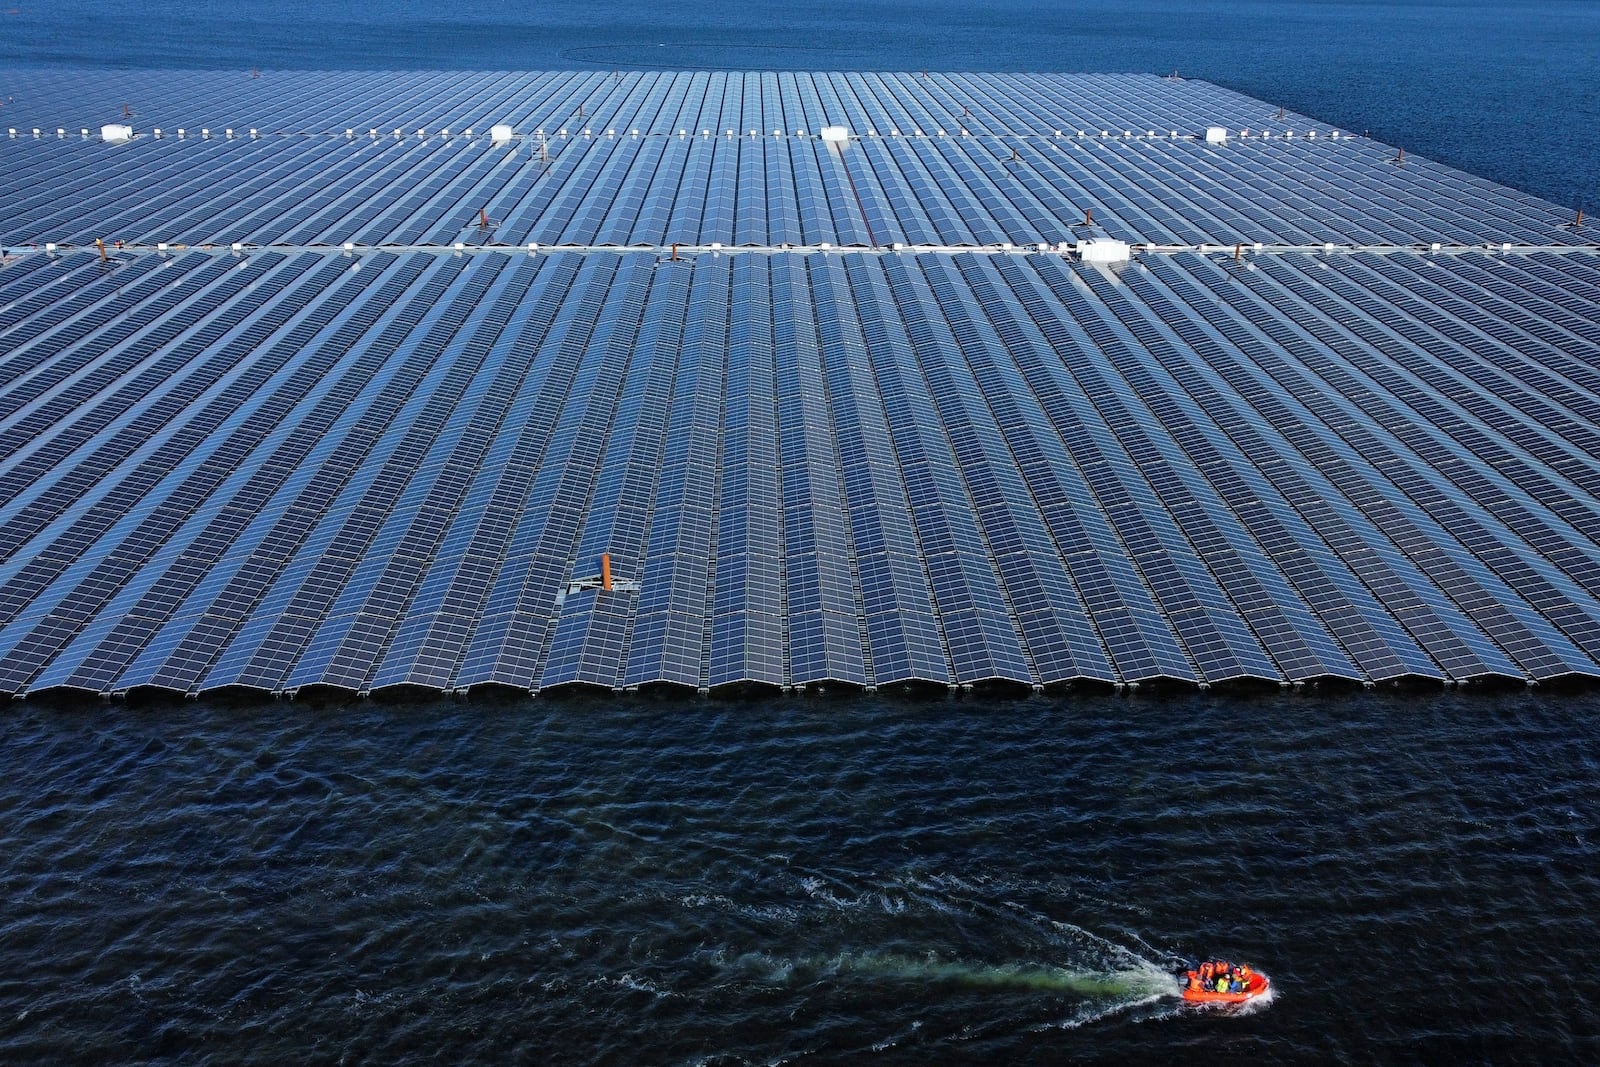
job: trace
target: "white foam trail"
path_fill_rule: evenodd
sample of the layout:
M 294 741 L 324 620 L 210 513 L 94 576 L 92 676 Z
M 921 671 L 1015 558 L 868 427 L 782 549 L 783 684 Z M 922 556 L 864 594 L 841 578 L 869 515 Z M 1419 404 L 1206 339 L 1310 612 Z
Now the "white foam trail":
M 906 980 L 953 983 L 975 987 L 1024 989 L 1068 993 L 1091 999 L 1114 998 L 1123 1002 L 1131 995 L 1137 1001 L 1172 994 L 1175 988 L 1170 976 L 1153 965 L 1140 960 L 1136 966 L 1102 970 L 1069 968 L 1031 963 L 981 964 L 930 956 L 922 958 L 889 953 L 844 953 L 830 961 L 827 970 L 837 974 L 866 974 Z

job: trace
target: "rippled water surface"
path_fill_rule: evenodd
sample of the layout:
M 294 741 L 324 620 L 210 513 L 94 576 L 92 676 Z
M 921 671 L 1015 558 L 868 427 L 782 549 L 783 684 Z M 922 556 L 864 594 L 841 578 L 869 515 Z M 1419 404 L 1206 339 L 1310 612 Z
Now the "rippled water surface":
M 1600 698 L 1480 694 L 897 701 L 874 697 L 746 702 L 310 703 L 57 707 L 21 702 L 7 711 L 1 753 L 0 1061 L 729 1063 L 1048 1063 L 1243 1057 L 1253 1062 L 1600 1062 L 1594 971 L 1600 952 L 1600 754 L 1593 728 Z M 1276 997 L 1248 1012 L 1184 1009 L 1166 973 L 1184 957 L 1214 953 L 1251 961 L 1274 977 Z

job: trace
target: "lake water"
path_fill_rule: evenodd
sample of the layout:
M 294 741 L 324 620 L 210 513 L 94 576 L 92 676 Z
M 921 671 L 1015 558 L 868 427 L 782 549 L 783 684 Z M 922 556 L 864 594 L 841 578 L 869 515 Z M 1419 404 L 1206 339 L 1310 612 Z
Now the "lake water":
M 1600 213 L 1600 6 L 1589 0 L 922 0 L 775 0 L 590 0 L 584 3 L 478 0 L 441 4 L 393 0 L 226 0 L 200 5 L 184 0 L 7 0 L 0 18 L 0 79 L 8 66 L 73 66 L 86 68 L 505 69 L 641 68 L 1103 71 L 1177 72 L 1211 81 L 1571 206 Z
M 0 932 L 0 1060 L 241 1063 L 441 1061 L 620 1064 L 1172 1062 L 1189 1057 L 1263 1063 L 1600 1062 L 1594 970 L 1600 939 L 1600 754 L 1593 740 L 1595 697 L 1498 694 L 948 700 L 808 697 L 766 702 L 356 703 L 10 709 L 0 764 L 0 879 L 8 905 Z M 1246 1011 L 1183 1009 L 1167 971 L 1183 958 L 1212 952 L 1256 962 L 1279 986 L 1273 1001 Z
M 457 1061 L 615 1064 L 1234 1062 L 1287 1063 L 1600 1062 L 1600 860 L 1600 696 L 1522 691 L 943 700 L 811 697 L 752 703 L 582 700 L 497 703 L 12 704 L 0 730 L 0 1061 L 227 1063 Z M 0 80 L 15 66 L 264 68 L 616 68 L 1147 70 L 1203 77 L 1573 206 L 1600 201 L 1600 5 L 1588 2 L 1334 2 L 834 3 L 343 4 L 217 3 L 198 16 L 173 0 L 15 3 L 0 16 Z M 1276 997 L 1248 1012 L 1182 1009 L 1165 974 L 1182 959 L 1214 952 L 1251 961 L 1274 977 Z

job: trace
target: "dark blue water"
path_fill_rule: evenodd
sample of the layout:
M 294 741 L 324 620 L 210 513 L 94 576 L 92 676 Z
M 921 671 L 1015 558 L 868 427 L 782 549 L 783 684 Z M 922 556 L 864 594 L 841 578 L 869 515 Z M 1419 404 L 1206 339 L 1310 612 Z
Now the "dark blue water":
M 0 1062 L 1038 1063 L 1218 1061 L 1273 1063 L 1600 1062 L 1600 743 L 1600 696 L 1520 693 L 907 702 L 808 698 L 759 703 L 537 702 L 503 704 L 11 705 L 0 731 Z M 1200 76 L 1571 205 L 1600 203 L 1600 3 L 1320 2 L 846 3 L 328 4 L 14 0 L 0 17 L 0 68 L 31 66 L 261 68 L 785 68 L 1145 70 Z M 1162 974 L 1184 957 L 1216 952 L 1255 962 L 1278 983 L 1275 999 L 1246 1013 L 1183 1010 Z
M 1568 205 L 1600 211 L 1600 5 L 1591 0 L 922 0 L 907 2 L 839 0 L 591 0 L 581 3 L 475 0 L 451 2 L 276 0 L 6 0 L 0 20 L 0 82 L 6 66 L 64 65 L 91 68 L 505 69 L 642 68 L 1108 71 L 1173 72 L 1203 78 Z
M 13 707 L 1 751 L 0 1061 L 243 1063 L 439 1061 L 690 1064 L 1167 1062 L 1189 1057 L 1275 1063 L 1600 1062 L 1595 966 L 1600 947 L 1600 754 L 1592 737 L 1596 697 L 1474 695 L 974 701 L 799 698 L 765 703 L 314 704 Z M 1181 958 L 1212 951 L 1257 962 L 1280 987 L 1273 1001 L 1245 1013 L 1183 1008 L 1163 972 Z

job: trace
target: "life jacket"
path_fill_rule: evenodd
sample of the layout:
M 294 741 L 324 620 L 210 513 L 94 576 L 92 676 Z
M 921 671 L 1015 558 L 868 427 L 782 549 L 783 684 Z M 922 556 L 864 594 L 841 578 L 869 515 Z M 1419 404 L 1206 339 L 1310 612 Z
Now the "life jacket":
M 1212 963 L 1208 961 L 1201 964 L 1199 972 L 1202 979 L 1207 979 L 1211 977 L 1214 972 L 1214 968 Z

